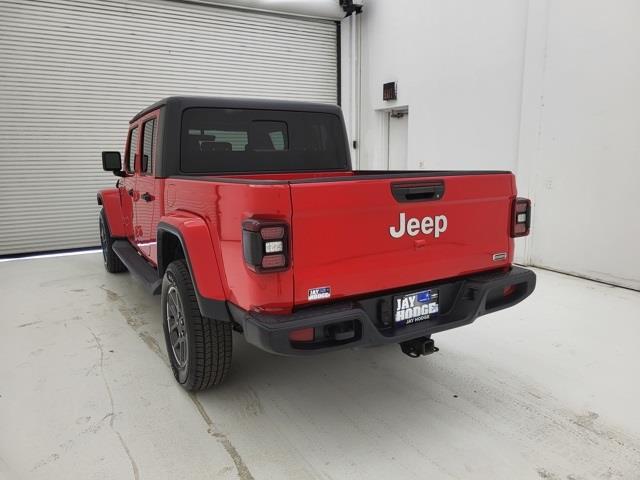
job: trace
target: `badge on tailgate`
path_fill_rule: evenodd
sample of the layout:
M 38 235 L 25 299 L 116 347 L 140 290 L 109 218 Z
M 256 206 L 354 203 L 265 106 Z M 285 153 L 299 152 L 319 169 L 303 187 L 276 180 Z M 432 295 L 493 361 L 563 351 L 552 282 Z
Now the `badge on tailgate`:
M 439 310 L 439 294 L 438 290 L 426 290 L 394 297 L 394 318 L 396 326 L 407 325 L 426 320 L 437 314 Z
M 326 299 L 331 297 L 331 286 L 325 286 L 313 288 L 308 290 L 308 300 L 310 301 Z

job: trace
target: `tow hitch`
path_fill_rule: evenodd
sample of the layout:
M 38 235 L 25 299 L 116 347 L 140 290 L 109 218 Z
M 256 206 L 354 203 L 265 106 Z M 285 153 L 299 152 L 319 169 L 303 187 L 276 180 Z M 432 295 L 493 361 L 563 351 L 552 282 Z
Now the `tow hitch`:
M 435 345 L 433 340 L 429 337 L 421 337 L 414 339 L 400 343 L 400 346 L 403 353 L 413 358 L 416 358 L 434 353 L 440 350 L 435 346 Z

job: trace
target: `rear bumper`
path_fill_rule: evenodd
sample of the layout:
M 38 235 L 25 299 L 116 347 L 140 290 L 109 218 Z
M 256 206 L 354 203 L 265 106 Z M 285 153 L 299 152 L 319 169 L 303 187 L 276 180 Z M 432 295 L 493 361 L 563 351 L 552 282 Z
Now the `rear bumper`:
M 536 277 L 532 271 L 519 267 L 512 267 L 509 271 L 484 273 L 444 282 L 415 286 L 411 288 L 363 298 L 304 308 L 288 315 L 275 315 L 248 312 L 230 303 L 229 308 L 234 320 L 242 325 L 245 337 L 248 342 L 264 350 L 274 353 L 288 355 L 306 355 L 345 348 L 398 343 L 469 324 L 480 316 L 513 306 L 528 297 L 535 289 Z M 414 292 L 423 289 L 438 289 L 440 293 L 440 314 L 421 322 L 401 327 L 394 327 L 392 319 L 393 296 Z M 292 342 L 289 337 L 290 332 L 307 328 L 315 328 L 316 342 Z M 350 338 L 337 340 L 331 336 L 331 329 L 340 324 L 354 325 L 354 335 Z M 511 286 L 516 287 L 511 294 L 504 296 L 504 289 Z

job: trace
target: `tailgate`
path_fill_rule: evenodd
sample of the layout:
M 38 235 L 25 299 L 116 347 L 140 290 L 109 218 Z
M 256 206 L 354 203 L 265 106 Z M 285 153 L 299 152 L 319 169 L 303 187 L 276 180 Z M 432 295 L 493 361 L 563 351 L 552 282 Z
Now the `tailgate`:
M 392 177 L 330 181 L 291 183 L 292 210 L 292 251 L 295 304 L 347 297 L 404 287 L 510 265 L 513 252 L 513 242 L 509 235 L 511 203 L 515 195 L 514 176 L 509 173 L 477 174 L 437 177 L 430 176 L 407 178 Z

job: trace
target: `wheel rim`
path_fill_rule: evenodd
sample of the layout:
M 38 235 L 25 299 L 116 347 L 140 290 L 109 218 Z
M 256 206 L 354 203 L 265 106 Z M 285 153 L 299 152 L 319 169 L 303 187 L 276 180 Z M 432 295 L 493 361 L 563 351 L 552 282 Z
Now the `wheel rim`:
M 174 358 L 179 368 L 184 368 L 188 360 L 188 347 L 186 327 L 185 322 L 184 311 L 176 285 L 172 282 L 167 292 L 167 324 L 169 336 L 169 340 Z
M 102 250 L 103 260 L 106 265 L 107 261 L 107 252 L 106 250 L 108 246 L 107 243 L 106 238 L 106 234 L 104 224 L 104 223 L 101 219 L 100 224 L 100 238 Z

